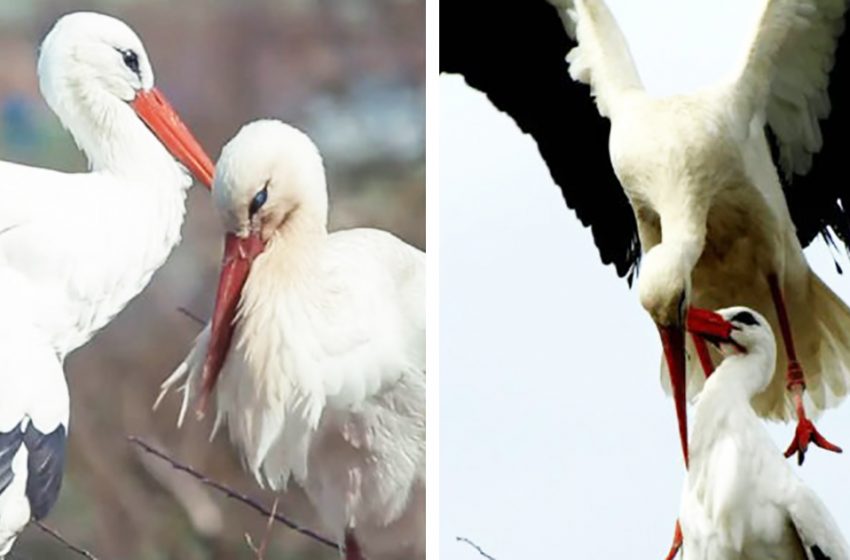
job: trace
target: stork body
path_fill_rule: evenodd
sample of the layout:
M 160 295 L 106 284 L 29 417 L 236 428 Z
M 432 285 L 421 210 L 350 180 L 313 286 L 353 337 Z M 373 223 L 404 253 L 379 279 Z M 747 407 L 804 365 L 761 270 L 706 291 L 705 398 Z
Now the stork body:
M 207 392 L 214 391 L 218 424 L 227 424 L 232 439 L 259 481 L 281 489 L 291 477 L 304 488 L 328 531 L 345 550 L 346 558 L 375 560 L 397 558 L 424 559 L 425 449 L 425 254 L 385 232 L 368 229 L 326 232 L 327 198 L 323 167 L 317 149 L 305 135 L 277 121 L 260 121 L 246 125 L 224 149 L 217 165 L 214 197 L 228 232 L 223 267 L 212 324 L 202 333 L 190 355 L 164 384 L 164 392 L 188 374 L 181 417 L 198 396 L 203 408 Z
M 850 311 L 808 268 L 802 250 L 818 233 L 850 242 L 847 181 L 837 179 L 846 169 L 841 137 L 850 127 L 844 107 L 850 81 L 844 66 L 850 42 L 843 30 L 847 12 L 847 0 L 767 0 L 740 62 L 720 84 L 693 93 L 659 98 L 646 93 L 626 41 L 603 0 L 534 0 L 498 5 L 470 0 L 453 3 L 441 12 L 441 68 L 461 73 L 533 137 L 568 205 L 591 228 L 602 259 L 631 281 L 638 274 L 639 299 L 660 330 L 665 356 L 663 383 L 672 385 L 684 455 L 687 461 L 686 397 L 701 387 L 704 373 L 686 365 L 701 363 L 707 374 L 712 368 L 710 350 L 700 344 L 686 349 L 683 327 L 689 305 L 714 308 L 743 303 L 766 315 L 783 339 L 784 352 L 770 387 L 754 402 L 759 415 L 788 420 L 796 412 L 799 427 L 787 453 L 797 452 L 801 462 L 809 441 L 838 451 L 819 435 L 806 415 L 802 389 L 807 388 L 808 405 L 822 410 L 845 397 L 850 379 Z M 475 42 L 466 39 L 472 28 L 480 31 Z
M 213 164 L 153 85 L 153 73 L 140 40 L 123 22 L 95 13 L 74 13 L 61 18 L 43 41 L 39 61 L 40 86 L 48 103 L 88 157 L 91 173 L 66 173 L 0 161 L 0 294 L 3 315 L 0 325 L 0 557 L 9 552 L 17 535 L 31 518 L 42 519 L 57 499 L 61 483 L 69 406 L 62 366 L 66 354 L 84 344 L 142 290 L 179 240 L 186 192 L 192 180 L 169 152 L 209 183 Z
M 776 344 L 766 318 L 742 306 L 717 311 L 731 326 L 729 339 L 716 341 L 726 357 L 706 383 L 695 409 L 691 446 L 690 467 L 684 484 L 680 515 L 684 559 L 732 560 L 770 558 L 778 560 L 809 560 L 850 557 L 850 549 L 827 510 L 819 499 L 790 468 L 772 441 L 750 403 L 751 399 L 767 387 L 772 377 L 776 355 Z
M 806 263 L 763 132 L 732 110 L 738 92 L 735 86 L 715 88 L 692 95 L 656 99 L 637 91 L 612 108 L 611 153 L 613 167 L 633 207 L 644 253 L 643 272 L 637 283 L 642 304 L 661 325 L 680 325 L 682 294 L 687 291 L 687 302 L 699 308 L 721 308 L 740 303 L 761 311 L 780 330 L 768 279 L 774 275 L 782 288 L 789 316 L 794 317 L 794 333 L 802 364 L 818 364 L 806 378 L 815 401 L 822 409 L 833 397 L 846 395 L 844 362 L 850 362 L 850 341 L 840 327 L 850 324 L 850 312 L 813 273 Z M 755 405 L 764 416 L 788 419 L 785 376 L 777 374 L 769 389 L 758 397 Z M 702 373 L 694 369 L 688 376 L 692 396 L 702 384 Z M 782 355 L 776 372 L 787 371 L 787 360 Z

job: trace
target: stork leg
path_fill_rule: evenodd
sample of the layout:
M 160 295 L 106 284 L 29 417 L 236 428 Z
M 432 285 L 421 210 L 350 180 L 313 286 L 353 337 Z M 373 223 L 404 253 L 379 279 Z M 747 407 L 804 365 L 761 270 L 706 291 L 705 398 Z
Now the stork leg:
M 673 541 L 671 547 L 665 560 L 673 560 L 677 555 L 681 549 L 683 542 L 683 537 L 680 524 L 677 519 L 675 526 Z
M 706 378 L 710 377 L 714 370 L 714 365 L 705 339 L 691 332 L 692 341 L 695 347 L 703 371 Z
M 775 274 L 770 274 L 767 279 L 778 317 L 788 363 L 787 380 L 787 388 L 792 394 L 794 400 L 798 421 L 794 438 L 785 452 L 785 457 L 790 457 L 796 453 L 798 460 L 798 464 L 802 465 L 809 443 L 813 442 L 817 446 L 827 450 L 840 453 L 842 449 L 825 439 L 817 430 L 814 425 L 807 417 L 803 401 L 803 393 L 805 389 L 805 379 L 803 371 L 797 358 L 791 333 L 786 307 L 778 279 Z
M 353 532 L 349 530 L 346 534 L 345 541 L 344 560 L 366 560 L 361 551 L 359 544 L 354 536 Z

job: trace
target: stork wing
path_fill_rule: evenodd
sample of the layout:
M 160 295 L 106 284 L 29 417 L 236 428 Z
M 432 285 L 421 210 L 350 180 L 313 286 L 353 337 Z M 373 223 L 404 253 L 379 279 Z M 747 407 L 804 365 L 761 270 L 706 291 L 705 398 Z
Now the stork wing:
M 555 182 L 559 185 L 567 205 L 574 210 L 583 225 L 590 227 L 604 264 L 614 264 L 618 274 L 632 280 L 641 253 L 635 219 L 627 198 L 614 174 L 608 153 L 609 121 L 600 118 L 587 88 L 571 79 L 570 75 L 592 86 L 600 112 L 607 115 L 615 95 L 623 88 L 640 88 L 640 82 L 622 35 L 604 4 L 600 0 L 557 1 L 557 8 L 543 0 L 515 0 L 511 2 L 486 2 L 482 0 L 457 0 L 441 4 L 440 71 L 462 74 L 469 85 L 485 93 L 496 108 L 509 114 L 523 131 L 534 138 Z M 570 66 L 565 61 L 569 52 Z
M 791 496 L 788 506 L 788 512 L 809 560 L 833 560 L 850 558 L 850 548 L 841 533 L 832 517 L 815 493 L 800 482 Z
M 850 40 L 844 32 L 848 0 L 766 0 L 764 11 L 742 69 L 741 82 L 765 120 L 772 152 L 779 168 L 787 203 L 801 243 L 806 247 L 819 232 L 829 239 L 829 227 L 846 243 L 850 245 L 850 224 L 845 208 L 850 209 L 850 179 L 846 171 L 846 136 L 850 123 L 850 109 L 847 105 L 850 93 Z
M 26 281 L 23 286 L 35 292 L 30 300 L 29 318 L 31 322 L 51 333 L 83 330 L 100 326 L 87 323 L 97 302 L 106 301 L 115 296 L 116 278 L 138 268 L 139 252 L 126 250 L 127 244 L 136 245 L 137 237 L 146 235 L 152 226 L 143 212 L 129 210 L 148 195 L 140 189 L 122 188 L 113 177 L 99 173 L 66 173 L 4 162 L 0 163 L 0 230 L 0 269 L 16 272 L 18 276 Z
M 4 313 L 0 321 L 0 504 L 5 503 L 8 510 L 10 503 L 19 503 L 25 497 L 30 509 L 28 513 L 7 511 L 0 518 L 0 534 L 16 533 L 23 527 L 10 527 L 7 523 L 15 523 L 19 513 L 24 513 L 23 520 L 28 520 L 30 516 L 40 519 L 46 516 L 58 497 L 62 479 L 69 411 L 68 390 L 60 364 L 54 350 L 37 330 L 27 323 L 26 309 L 20 300 L 19 284 L 6 270 L 0 273 L 0 291 L 4 295 L 0 304 Z M 3 499 L 9 494 L 11 501 Z M 5 543 L 0 542 L 0 550 Z

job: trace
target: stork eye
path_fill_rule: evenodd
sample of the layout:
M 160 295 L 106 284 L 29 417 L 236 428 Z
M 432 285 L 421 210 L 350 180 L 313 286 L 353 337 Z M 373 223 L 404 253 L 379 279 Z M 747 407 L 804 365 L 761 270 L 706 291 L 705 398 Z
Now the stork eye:
M 133 72 L 138 76 L 140 76 L 140 69 L 138 56 L 136 52 L 131 49 L 124 50 L 122 49 L 116 49 L 120 53 L 121 53 L 124 64 Z
M 249 209 L 249 217 L 251 217 L 257 213 L 267 200 L 268 195 L 267 191 L 268 181 L 264 186 L 253 198 L 250 204 Z
M 735 314 L 730 320 L 730 322 L 735 322 L 747 325 L 759 325 L 758 321 L 750 312 L 746 311 L 742 311 Z

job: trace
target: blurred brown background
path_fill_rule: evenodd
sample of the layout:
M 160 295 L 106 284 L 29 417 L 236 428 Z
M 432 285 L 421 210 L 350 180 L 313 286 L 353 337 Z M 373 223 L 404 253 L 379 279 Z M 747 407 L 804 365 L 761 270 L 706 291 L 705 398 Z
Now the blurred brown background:
M 97 10 L 122 18 L 143 38 L 157 82 L 213 158 L 242 124 L 259 117 L 275 117 L 295 124 L 310 134 L 323 152 L 328 169 L 332 229 L 363 225 L 387 229 L 420 248 L 425 248 L 424 85 L 425 44 L 424 0 L 5 0 L 0 3 L 0 157 L 4 159 L 66 170 L 83 170 L 86 163 L 39 95 L 35 70 L 38 44 L 58 17 L 74 10 Z M 70 449 L 62 494 L 47 522 L 101 559 L 254 559 L 244 535 L 250 534 L 255 544 L 262 540 L 267 520 L 239 503 L 222 497 L 127 444 L 126 435 L 139 435 L 177 458 L 271 506 L 276 495 L 261 491 L 240 465 L 224 433 L 208 444 L 209 422 L 191 421 L 178 432 L 175 427 L 178 399 L 172 396 L 156 414 L 150 411 L 160 383 L 185 355 L 199 327 L 176 310 L 182 306 L 205 318 L 210 313 L 221 249 L 221 233 L 206 190 L 196 186 L 191 191 L 182 242 L 142 295 L 88 345 L 72 354 L 66 364 L 72 400 Z M 336 554 L 276 523 L 266 556 L 267 560 L 332 559 Z M 30 526 L 11 557 L 31 560 L 70 559 L 79 557 Z M 312 529 L 322 530 L 299 490 L 294 487 L 280 498 L 279 511 Z

